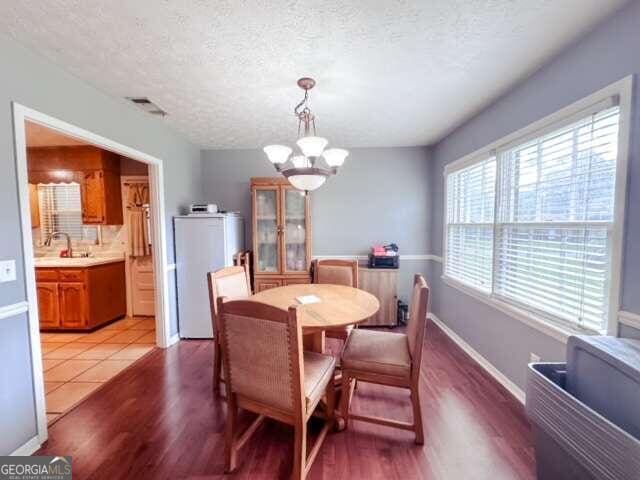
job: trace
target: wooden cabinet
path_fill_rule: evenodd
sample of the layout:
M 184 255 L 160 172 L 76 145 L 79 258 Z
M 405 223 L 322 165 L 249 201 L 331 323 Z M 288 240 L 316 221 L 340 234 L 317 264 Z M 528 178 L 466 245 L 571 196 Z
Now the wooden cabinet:
M 40 324 L 40 328 L 44 330 L 90 330 L 107 322 L 126 315 L 126 295 L 124 261 L 119 261 L 82 268 L 36 268 L 36 279 Z
M 84 224 L 123 225 L 123 216 L 120 179 L 120 160 L 118 155 L 95 147 L 87 146 L 65 146 L 63 147 L 32 147 L 28 149 L 29 182 L 34 184 L 43 183 L 78 182 L 81 187 L 82 215 Z
M 60 328 L 59 300 L 58 283 L 54 282 L 37 282 L 37 292 L 39 319 L 41 328 L 46 329 Z
M 254 286 L 255 284 L 255 293 L 256 293 L 273 288 L 283 286 L 283 281 L 280 279 L 268 278 L 261 278 L 260 276 L 256 276 Z
M 84 224 L 94 224 L 119 225 L 123 223 L 123 215 L 121 195 L 119 175 L 109 171 L 99 170 L 85 173 L 82 185 L 82 215 Z
M 31 217 L 31 222 L 32 228 L 38 228 L 40 225 L 40 217 L 39 198 L 38 194 L 37 185 L 29 182 L 29 198 Z
M 285 178 L 251 178 L 253 240 L 254 284 L 256 292 L 276 287 L 296 283 L 310 283 L 311 241 L 311 221 L 309 197 L 292 187 Z
M 105 220 L 105 193 L 102 170 L 93 172 L 85 173 L 83 177 L 83 182 L 81 187 L 82 195 L 82 218 L 84 224 L 102 224 Z
M 66 283 L 62 282 L 58 284 L 59 300 L 59 310 L 64 328 L 79 329 L 87 327 L 88 321 L 86 313 L 86 306 L 87 300 L 85 292 L 85 284 L 73 282 Z
M 380 301 L 380 309 L 375 315 L 366 321 L 360 324 L 364 326 L 397 326 L 397 298 L 398 270 L 390 269 L 376 269 L 361 267 L 359 269 L 359 288 L 373 294 Z

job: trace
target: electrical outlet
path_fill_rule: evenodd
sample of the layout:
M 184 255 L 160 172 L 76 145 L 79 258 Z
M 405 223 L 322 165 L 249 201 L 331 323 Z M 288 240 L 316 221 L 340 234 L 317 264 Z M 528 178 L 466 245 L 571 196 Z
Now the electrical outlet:
M 537 363 L 541 361 L 541 357 L 538 355 L 532 352 L 530 354 L 530 363 Z
M 15 281 L 16 279 L 16 265 L 15 260 L 7 260 L 5 261 L 0 261 L 0 283 Z

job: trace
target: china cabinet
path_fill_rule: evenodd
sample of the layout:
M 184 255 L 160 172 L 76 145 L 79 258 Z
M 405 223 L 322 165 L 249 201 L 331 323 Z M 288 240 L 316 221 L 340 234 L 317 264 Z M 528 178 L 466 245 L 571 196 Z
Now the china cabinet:
M 253 233 L 254 288 L 256 292 L 280 286 L 303 283 L 311 283 L 310 271 L 311 253 L 311 225 L 309 197 L 292 187 L 285 178 L 252 178 L 251 182 Z

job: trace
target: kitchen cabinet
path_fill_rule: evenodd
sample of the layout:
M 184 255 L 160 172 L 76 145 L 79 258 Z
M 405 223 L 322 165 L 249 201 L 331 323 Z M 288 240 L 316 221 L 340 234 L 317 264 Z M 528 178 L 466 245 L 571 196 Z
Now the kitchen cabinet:
M 81 187 L 82 209 L 83 224 L 101 224 L 105 219 L 105 194 L 102 171 L 96 171 L 85 173 Z
M 86 327 L 88 323 L 86 312 L 86 305 L 87 301 L 84 283 L 72 282 L 62 282 L 58 284 L 59 300 L 59 314 L 65 328 L 76 328 L 80 329 Z
M 32 228 L 38 228 L 40 225 L 40 216 L 39 199 L 37 187 L 34 183 L 29 183 L 29 200 L 31 216 L 31 224 Z
M 58 287 L 58 283 L 54 282 L 37 282 L 37 292 L 39 319 L 41 328 L 51 329 L 60 327 L 59 298 Z
M 311 253 L 311 221 L 309 197 L 292 187 L 285 178 L 251 178 L 253 237 L 254 285 L 257 292 L 280 286 L 298 283 L 311 283 L 310 271 Z
M 85 173 L 82 185 L 82 212 L 84 224 L 95 224 L 118 225 L 123 223 L 123 216 L 122 203 L 120 189 L 120 176 L 112 171 L 99 170 Z
M 91 330 L 105 323 L 126 315 L 126 293 L 124 260 L 83 267 L 36 267 L 36 281 L 41 330 Z
M 117 154 L 91 146 L 64 146 L 62 147 L 31 147 L 27 149 L 29 182 L 33 184 L 46 183 L 76 182 L 80 184 L 81 190 L 82 216 L 84 224 L 123 225 L 123 215 L 120 176 L 120 158 Z

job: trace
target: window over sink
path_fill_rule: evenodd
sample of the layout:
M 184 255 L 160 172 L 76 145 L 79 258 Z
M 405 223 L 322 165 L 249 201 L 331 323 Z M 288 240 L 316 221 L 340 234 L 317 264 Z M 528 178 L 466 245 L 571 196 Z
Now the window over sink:
M 38 184 L 37 187 L 39 204 L 41 241 L 44 242 L 53 231 L 60 231 L 68 234 L 73 241 L 89 240 L 96 235 L 86 229 L 95 231 L 95 227 L 84 227 L 82 221 L 82 209 L 80 184 L 74 182 L 62 183 Z

